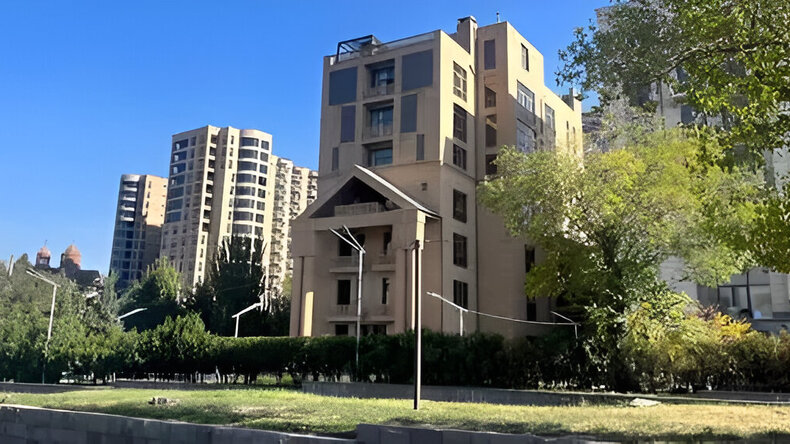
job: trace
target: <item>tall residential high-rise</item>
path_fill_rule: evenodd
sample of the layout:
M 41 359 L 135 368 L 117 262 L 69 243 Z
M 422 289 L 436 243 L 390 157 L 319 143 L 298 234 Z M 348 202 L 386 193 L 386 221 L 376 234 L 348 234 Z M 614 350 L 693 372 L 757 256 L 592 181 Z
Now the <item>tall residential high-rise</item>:
M 478 28 L 473 16 L 458 20 L 456 33 L 448 34 L 439 30 L 387 43 L 370 36 L 338 43 L 336 54 L 324 58 L 318 198 L 293 224 L 292 254 L 294 259 L 291 324 L 291 335 L 355 334 L 358 258 L 356 250 L 333 232 L 348 229 L 365 249 L 361 313 L 361 334 L 402 332 L 414 327 L 415 268 L 420 270 L 422 295 L 432 291 L 466 308 L 522 320 L 551 321 L 551 301 L 545 298 L 529 303 L 524 293 L 526 271 L 543 253 L 506 232 L 503 221 L 478 203 L 475 186 L 497 171 L 494 162 L 502 145 L 513 145 L 522 151 L 559 150 L 582 159 L 581 104 L 570 94 L 561 98 L 544 85 L 543 56 L 506 21 Z M 513 336 L 540 332 L 540 326 L 468 315 L 461 319 L 458 310 L 434 298 L 423 299 L 423 325 L 435 331 L 452 332 L 482 330 Z M 416 262 L 413 247 L 420 246 L 422 261 Z
M 131 282 L 140 278 L 147 267 L 158 257 L 161 239 L 161 231 L 164 220 L 165 206 L 167 191 L 167 178 L 150 175 L 137 175 L 127 174 L 121 176 L 111 256 L 110 271 L 117 275 L 119 288 L 124 288 Z
M 317 173 L 307 168 L 294 166 L 292 160 L 276 157 L 276 170 L 272 232 L 270 244 L 270 262 L 269 275 L 271 287 L 282 291 L 282 284 L 286 276 L 292 272 L 292 261 L 290 253 L 291 241 L 291 221 L 305 210 L 307 206 L 315 200 L 317 193 Z
M 272 155 L 272 136 L 259 130 L 206 126 L 172 136 L 169 188 L 160 254 L 164 257 L 168 257 L 181 274 L 185 285 L 191 287 L 203 280 L 207 269 L 225 238 L 234 235 L 261 237 L 268 251 L 264 256 L 264 266 L 272 277 L 270 281 L 277 288 L 288 270 L 287 253 L 287 236 L 291 217 L 288 210 L 292 204 L 291 178 L 298 169 L 289 161 Z

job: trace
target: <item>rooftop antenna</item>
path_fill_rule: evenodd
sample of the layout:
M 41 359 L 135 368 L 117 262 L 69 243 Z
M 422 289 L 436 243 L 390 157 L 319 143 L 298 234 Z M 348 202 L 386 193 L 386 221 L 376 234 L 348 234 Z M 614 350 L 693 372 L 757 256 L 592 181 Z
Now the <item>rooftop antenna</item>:
M 500 14 L 497 10 L 496 15 L 496 23 L 500 23 Z

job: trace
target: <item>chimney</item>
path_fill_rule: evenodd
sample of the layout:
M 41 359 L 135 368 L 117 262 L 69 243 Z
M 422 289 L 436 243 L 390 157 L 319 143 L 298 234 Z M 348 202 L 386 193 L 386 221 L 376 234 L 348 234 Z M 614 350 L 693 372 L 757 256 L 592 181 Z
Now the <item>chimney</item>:
M 471 53 L 471 49 L 474 47 L 474 40 L 476 36 L 477 22 L 473 16 L 463 17 L 457 20 L 457 31 L 455 39 L 466 51 Z

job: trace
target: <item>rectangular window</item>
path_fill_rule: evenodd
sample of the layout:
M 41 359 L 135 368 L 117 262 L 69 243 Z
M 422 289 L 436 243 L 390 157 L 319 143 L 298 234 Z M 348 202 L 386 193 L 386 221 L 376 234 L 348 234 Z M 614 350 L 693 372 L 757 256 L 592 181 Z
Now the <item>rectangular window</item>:
M 494 154 L 490 155 L 486 155 L 486 169 L 485 174 L 488 175 L 495 175 L 497 172 L 497 166 L 495 162 L 497 156 Z
M 468 283 L 456 280 L 453 280 L 453 302 L 457 305 L 464 308 L 468 308 Z
M 484 69 L 496 69 L 495 44 L 495 40 L 484 40 Z
M 418 134 L 416 140 L 416 160 L 424 160 L 424 144 L 425 138 L 424 134 Z
M 245 147 L 247 146 L 251 146 L 258 147 L 259 145 L 259 139 L 255 138 L 246 137 L 242 137 L 241 142 L 241 146 Z
M 355 115 L 356 105 L 350 105 L 341 107 L 341 129 L 340 142 L 351 142 L 355 140 Z
M 240 149 L 239 152 L 239 158 L 242 159 L 255 159 L 259 156 L 258 155 L 257 151 L 249 149 Z
M 547 105 L 545 105 L 545 122 L 546 126 L 547 126 L 553 130 L 555 129 L 555 114 L 554 109 Z
M 467 158 L 466 154 L 467 154 L 465 149 L 457 145 L 453 145 L 453 164 L 465 170 L 466 170 L 467 162 L 466 163 Z
M 463 222 L 467 222 L 467 195 L 462 192 L 457 190 L 453 190 L 453 218 L 459 221 Z
M 401 101 L 401 113 L 400 117 L 401 121 L 401 133 L 417 132 L 417 95 L 412 93 L 412 95 L 402 96 Z
M 521 47 L 521 62 L 522 68 L 528 71 L 529 71 L 529 55 L 528 50 L 523 44 Z
M 394 60 L 389 60 L 387 61 L 368 66 L 368 70 L 370 78 L 368 96 L 385 95 L 394 93 Z
M 178 150 L 183 149 L 189 146 L 188 139 L 182 139 L 184 140 L 180 140 L 173 143 L 173 150 Z
M 393 159 L 392 146 L 383 148 L 370 149 L 368 153 L 368 166 L 378 166 L 392 164 Z
M 526 316 L 528 321 L 536 321 L 537 319 L 537 305 L 535 300 L 528 300 L 527 303 L 527 311 Z
M 433 73 L 433 63 L 432 50 L 428 50 L 410 54 L 403 55 L 401 64 L 402 70 L 402 85 L 401 87 L 402 91 L 406 91 L 432 85 Z
M 497 144 L 497 120 L 496 115 L 490 115 L 486 117 L 485 147 L 495 147 Z
M 389 105 L 372 109 L 369 110 L 369 137 L 378 137 L 391 135 L 393 127 L 393 106 Z
M 347 324 L 335 324 L 335 335 L 338 336 L 348 336 L 349 332 L 349 325 Z
M 461 107 L 457 105 L 454 105 L 454 120 L 453 118 L 454 137 L 462 142 L 466 142 L 467 138 L 467 114 L 465 110 Z
M 331 170 L 334 171 L 338 169 L 339 167 L 339 148 L 337 147 L 333 147 L 332 149 Z
M 525 124 L 518 120 L 517 121 L 517 148 L 524 153 L 529 153 L 535 150 L 536 139 L 536 135 L 534 131 Z
M 238 164 L 237 170 L 242 171 L 251 171 L 255 172 L 258 168 L 258 164 L 256 162 L 244 161 L 239 161 Z
M 351 295 L 351 280 L 337 280 L 337 305 L 350 305 Z
M 534 114 L 535 113 L 534 104 L 534 93 L 529 89 L 525 86 L 519 82 L 518 85 L 518 103 L 523 107 L 529 111 Z
M 535 264 L 535 249 L 529 245 L 525 245 L 525 273 L 529 273 Z
M 462 267 L 467 267 L 467 239 L 466 237 L 456 233 L 453 233 L 453 264 Z
M 392 233 L 388 231 L 384 233 L 383 238 L 383 254 L 386 255 L 390 252 L 391 243 L 392 239 Z
M 496 106 L 496 93 L 491 89 L 487 87 L 485 87 L 485 107 L 487 108 L 491 108 Z
M 455 95 L 466 101 L 467 94 L 467 86 L 466 71 L 460 66 L 456 63 L 454 63 L 454 76 L 453 91 Z
M 338 238 L 338 256 L 343 257 L 347 257 L 352 255 L 352 248 L 350 244 L 344 240 Z
M 357 67 L 349 68 L 330 72 L 329 77 L 329 91 L 328 96 L 329 105 L 336 105 L 352 102 L 356 101 L 357 74 Z
M 382 278 L 382 285 L 381 304 L 385 305 L 388 303 L 389 295 L 389 291 L 390 285 L 389 278 L 384 277 L 386 278 Z

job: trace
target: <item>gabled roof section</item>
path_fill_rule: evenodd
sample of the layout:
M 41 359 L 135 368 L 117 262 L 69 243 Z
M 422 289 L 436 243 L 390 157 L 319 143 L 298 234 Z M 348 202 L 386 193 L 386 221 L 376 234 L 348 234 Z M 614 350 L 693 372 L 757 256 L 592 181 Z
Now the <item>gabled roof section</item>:
M 355 206 L 367 205 L 368 210 L 360 209 L 364 213 L 387 211 L 406 208 L 417 209 L 427 214 L 438 217 L 437 213 L 419 202 L 377 174 L 359 165 L 355 165 L 339 183 L 337 187 L 320 197 L 306 209 L 300 217 L 319 218 L 340 216 L 337 212 L 339 207 L 343 207 L 346 216 L 354 214 Z M 369 210 L 372 205 L 376 210 Z

